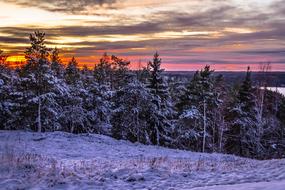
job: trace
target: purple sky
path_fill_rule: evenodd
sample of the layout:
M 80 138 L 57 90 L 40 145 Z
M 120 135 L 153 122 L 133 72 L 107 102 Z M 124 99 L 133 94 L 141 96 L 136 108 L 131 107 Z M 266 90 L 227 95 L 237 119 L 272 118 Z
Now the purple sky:
M 129 0 L 52 0 L 48 1 L 34 0 L 0 0 L 0 48 L 12 56 L 21 56 L 28 45 L 28 34 L 36 30 L 46 31 L 47 37 L 47 44 L 51 47 L 57 47 L 61 49 L 64 60 L 68 60 L 71 56 L 76 56 L 80 63 L 91 66 L 98 62 L 99 57 L 105 52 L 123 57 L 132 61 L 135 68 L 140 60 L 143 64 L 150 60 L 155 51 L 159 51 L 163 60 L 164 67 L 169 70 L 194 70 L 207 64 L 211 65 L 218 70 L 245 70 L 247 65 L 251 65 L 254 69 L 258 69 L 258 65 L 262 62 L 272 62 L 272 70 L 285 71 L 285 1 L 275 0 L 160 0 L 143 0 L 139 1 Z M 17 57 L 10 57 L 11 62 Z

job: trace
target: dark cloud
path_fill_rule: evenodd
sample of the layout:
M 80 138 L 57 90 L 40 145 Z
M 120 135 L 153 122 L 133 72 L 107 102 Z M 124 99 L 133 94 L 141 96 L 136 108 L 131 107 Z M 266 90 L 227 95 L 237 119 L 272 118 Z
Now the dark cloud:
M 154 15 L 150 15 L 145 19 L 149 21 L 147 21 L 136 24 L 130 25 L 121 25 L 113 26 L 115 25 L 108 26 L 107 23 L 102 23 L 101 22 L 102 26 L 93 26 L 96 22 L 95 20 L 92 27 L 92 22 L 88 22 L 89 25 L 79 26 L 80 25 L 58 27 L 48 28 L 43 28 L 28 26 L 30 27 L 4 27 L 0 28 L 0 31 L 5 33 L 12 34 L 18 37 L 24 37 L 31 33 L 35 30 L 44 30 L 49 37 L 56 36 L 75 36 L 106 35 L 125 35 L 144 34 L 148 34 L 161 32 L 168 31 L 180 31 L 185 29 L 198 30 L 217 30 L 217 27 L 222 27 L 225 25 L 224 22 L 227 22 L 224 18 L 229 16 L 230 11 L 234 9 L 234 7 L 228 6 L 222 6 L 218 8 L 209 9 L 203 12 L 195 14 L 185 13 L 169 12 L 163 11 L 159 12 Z
M 13 44 L 16 43 L 27 43 L 29 42 L 28 38 L 13 37 L 7 36 L 0 36 L 0 43 L 2 42 L 10 44 L 9 43 Z
M 87 8 L 91 7 L 107 5 L 109 6 L 115 3 L 117 1 L 115 0 L 50 0 L 46 1 L 40 0 L 6 0 L 6 2 L 7 2 L 19 5 L 25 7 L 37 7 L 46 10 L 56 12 L 62 12 L 75 14 L 80 13 L 88 14 L 87 9 Z
M 156 23 L 147 22 L 143 22 L 143 23 L 133 25 L 129 25 L 123 26 L 125 25 L 119 26 L 72 26 L 68 27 L 58 28 L 56 30 L 52 29 L 54 31 L 58 33 L 62 33 L 69 36 L 79 36 L 100 35 L 112 35 L 119 34 L 123 35 L 138 34 L 144 34 L 157 32 L 165 30 L 162 27 Z
M 280 1 L 273 2 L 270 7 L 272 8 L 274 13 L 279 16 L 284 16 L 285 14 L 285 1 L 283 0 L 278 0 Z
M 145 34 L 159 32 L 164 31 L 164 29 L 159 24 L 150 22 L 145 22 L 138 24 L 134 25 L 110 26 L 77 26 L 79 25 L 60 27 L 47 28 L 35 27 L 4 27 L 0 28 L 0 31 L 17 36 L 21 37 L 28 36 L 26 35 L 32 33 L 36 30 L 40 30 L 45 31 L 47 35 L 51 37 L 54 36 L 79 36 L 110 35 L 124 35 L 141 34 Z
M 224 23 L 229 22 L 227 21 L 231 16 L 231 12 L 235 11 L 235 7 L 227 5 L 222 5 L 222 6 L 214 8 L 209 9 L 205 11 L 197 13 L 191 13 L 193 14 L 187 13 L 167 12 L 162 12 L 158 13 L 160 18 L 167 18 L 163 20 L 163 23 L 172 25 L 173 26 L 183 27 L 187 26 L 194 27 L 214 27 L 216 28 L 218 24 L 221 25 Z M 167 15 L 172 15 L 171 17 L 167 17 Z
M 258 55 L 262 54 L 261 55 L 265 54 L 274 55 L 280 55 L 285 57 L 285 48 L 281 49 L 270 49 L 256 50 L 240 51 L 237 53 L 248 54 L 254 54 Z
M 217 31 L 221 30 L 225 27 L 255 26 L 262 19 L 264 23 L 268 15 L 264 14 L 254 15 L 248 15 L 244 13 L 240 15 L 237 19 L 232 13 L 237 11 L 235 7 L 227 5 L 223 5 L 214 8 L 210 8 L 201 12 L 194 13 L 167 11 L 161 11 L 144 17 L 147 21 L 131 25 L 124 24 L 108 26 L 108 23 L 101 23 L 101 26 L 96 25 L 98 21 L 88 21 L 87 25 L 78 25 L 48 28 L 28 27 L 10 27 L 0 28 L 0 31 L 18 36 L 25 36 L 35 30 L 43 30 L 50 36 L 79 36 L 102 35 L 117 35 L 148 34 L 169 31 L 180 31 L 184 30 L 205 31 Z M 98 0 L 93 2 L 99 2 Z M 8 0 L 13 1 L 15 0 Z
M 10 35 L 8 37 L 0 37 L 0 46 L 2 41 L 9 44 L 18 43 L 28 43 L 28 35 L 35 30 L 38 30 L 46 32 L 47 43 L 54 46 L 59 45 L 51 41 L 56 37 L 74 37 L 76 38 L 90 36 L 101 36 L 107 37 L 111 35 L 122 35 L 126 36 L 130 35 L 145 34 L 150 37 L 154 34 L 169 31 L 173 32 L 192 31 L 199 31 L 218 32 L 223 35 L 214 38 L 207 34 L 187 35 L 169 39 L 163 38 L 143 39 L 139 41 L 120 41 L 116 42 L 102 41 L 98 42 L 86 41 L 74 43 L 64 42 L 74 49 L 70 50 L 62 50 L 66 53 L 76 52 L 76 56 L 88 56 L 101 54 L 104 51 L 113 53 L 120 52 L 124 56 L 149 56 L 156 50 L 160 51 L 162 55 L 168 56 L 166 63 L 199 63 L 212 64 L 222 63 L 243 64 L 258 63 L 259 60 L 252 60 L 251 57 L 272 57 L 271 62 L 278 63 L 284 63 L 285 49 L 281 48 L 285 38 L 285 27 L 284 23 L 285 9 L 285 1 L 276 1 L 266 10 L 261 11 L 247 10 L 227 4 L 222 3 L 212 7 L 198 11 L 191 12 L 175 11 L 159 11 L 145 16 L 142 23 L 130 24 L 128 14 L 119 16 L 115 18 L 111 18 L 110 25 L 101 21 L 82 21 L 83 25 L 65 26 L 58 26 L 51 28 L 38 27 L 34 26 L 24 27 L 0 27 L 0 33 L 5 33 Z M 67 13 L 82 13 L 92 6 L 101 6 L 105 4 L 112 6 L 115 0 L 86 0 L 82 1 L 52 0 L 47 3 L 43 1 L 37 0 L 30 1 L 26 0 L 8 0 L 8 2 L 12 2 L 22 6 L 33 6 L 52 11 L 59 11 Z M 221 47 L 235 44 L 249 44 L 251 48 L 243 51 L 238 49 L 231 52 L 228 50 L 213 53 L 209 52 L 201 52 L 193 51 L 197 48 L 203 49 Z M 226 28 L 244 28 L 256 29 L 256 31 L 249 33 L 238 33 L 234 31 L 225 31 Z M 16 47 L 14 50 L 19 51 Z M 121 21 L 125 21 L 123 25 Z M 276 47 L 272 49 L 269 47 Z

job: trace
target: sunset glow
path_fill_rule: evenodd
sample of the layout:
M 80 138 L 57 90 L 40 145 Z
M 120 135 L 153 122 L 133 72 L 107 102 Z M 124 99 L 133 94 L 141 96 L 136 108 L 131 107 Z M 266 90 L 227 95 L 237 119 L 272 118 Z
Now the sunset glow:
M 7 57 L 7 60 L 5 61 L 10 62 L 25 62 L 26 60 L 24 56 L 20 56 L 14 55 L 16 56 L 11 56 Z
M 48 3 L 40 0 L 0 0 L 0 48 L 9 56 L 7 62 L 25 62 L 24 55 L 25 48 L 29 46 L 28 35 L 36 30 L 45 31 L 48 47 L 56 47 L 60 49 L 62 58 L 65 63 L 74 55 L 81 65 L 86 64 L 90 67 L 97 63 L 100 57 L 105 52 L 130 60 L 133 68 L 137 68 L 138 62 L 146 63 L 151 59 L 154 52 L 158 50 L 163 60 L 163 67 L 167 70 L 195 70 L 209 63 L 215 70 L 227 70 L 234 71 L 245 70 L 248 64 L 254 69 L 262 62 L 272 62 L 272 71 L 285 71 L 285 47 L 284 40 L 285 2 L 280 0 L 270 0 L 266 1 L 256 0 L 230 0 L 226 1 L 204 0 L 193 0 L 189 1 L 179 0 L 159 0 L 155 1 L 147 0 L 140 1 L 122 0 L 96 0 L 92 1 L 86 0 L 78 1 L 52 0 Z

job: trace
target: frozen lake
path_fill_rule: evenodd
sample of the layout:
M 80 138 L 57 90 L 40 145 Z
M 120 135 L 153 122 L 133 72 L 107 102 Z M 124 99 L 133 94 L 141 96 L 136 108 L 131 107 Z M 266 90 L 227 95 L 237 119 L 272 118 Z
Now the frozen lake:
M 285 87 L 276 87 L 278 88 L 274 87 L 267 87 L 268 89 L 272 91 L 276 91 L 277 89 L 277 91 L 285 96 Z

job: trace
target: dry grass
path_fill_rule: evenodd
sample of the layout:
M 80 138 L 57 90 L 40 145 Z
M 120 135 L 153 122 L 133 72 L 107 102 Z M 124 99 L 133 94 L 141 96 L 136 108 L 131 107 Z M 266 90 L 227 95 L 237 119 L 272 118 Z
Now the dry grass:
M 86 183 L 97 181 L 104 183 L 107 179 L 113 176 L 115 181 L 121 177 L 120 171 L 125 171 L 127 176 L 133 173 L 138 173 L 162 171 L 164 173 L 168 175 L 181 172 L 189 173 L 202 172 L 215 172 L 220 170 L 229 172 L 233 169 L 243 166 L 242 160 L 222 159 L 224 160 L 209 160 L 205 157 L 201 156 L 198 160 L 192 159 L 174 158 L 170 158 L 166 156 L 152 157 L 141 156 L 124 158 L 112 159 L 107 158 L 86 160 L 67 160 L 63 161 L 57 160 L 40 155 L 27 152 L 25 147 L 26 145 L 20 139 L 11 144 L 5 144 L 1 149 L 0 164 L 0 184 L 11 183 L 16 183 L 18 188 L 28 189 L 32 187 L 39 186 L 48 188 L 55 187 L 59 187 L 56 185 L 62 185 L 73 182 L 81 183 L 85 181 Z M 15 148 L 21 146 L 20 150 Z M 127 177 L 125 178 L 131 180 Z

